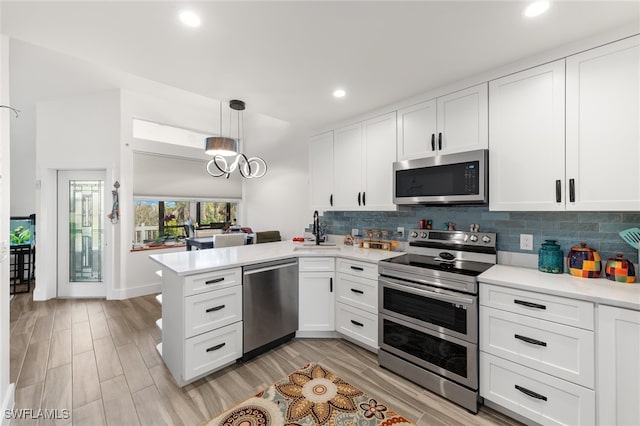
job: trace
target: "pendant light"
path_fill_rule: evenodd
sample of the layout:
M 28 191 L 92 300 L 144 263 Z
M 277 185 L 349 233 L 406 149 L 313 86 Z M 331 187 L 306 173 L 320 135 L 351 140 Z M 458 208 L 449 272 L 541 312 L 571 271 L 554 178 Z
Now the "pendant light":
M 205 153 L 215 157 L 207 163 L 206 170 L 208 174 L 214 177 L 220 177 L 224 176 L 228 179 L 233 172 L 237 169 L 243 178 L 258 178 L 264 176 L 267 170 L 266 162 L 261 157 L 248 157 L 244 154 L 239 152 L 239 148 L 241 137 L 241 130 L 244 137 L 244 124 L 241 115 L 245 108 L 245 103 L 240 100 L 231 100 L 229 104 L 231 110 L 237 111 L 237 139 L 222 136 L 210 137 L 205 140 Z M 230 111 L 230 120 L 229 130 L 231 134 L 231 118 L 232 113 Z M 227 158 L 235 155 L 234 161 L 229 161 Z M 221 110 L 221 133 L 222 135 L 222 108 Z

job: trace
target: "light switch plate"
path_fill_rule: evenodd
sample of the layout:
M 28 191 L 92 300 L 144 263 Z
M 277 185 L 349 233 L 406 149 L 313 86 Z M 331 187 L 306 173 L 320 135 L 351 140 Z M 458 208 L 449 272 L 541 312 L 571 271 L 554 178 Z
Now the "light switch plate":
M 404 227 L 397 227 L 397 229 L 396 236 L 400 238 L 404 238 Z
M 359 234 L 359 229 L 355 228 L 353 228 L 351 232 L 351 235 L 354 236 L 358 236 Z
M 520 249 L 523 250 L 533 250 L 533 235 L 531 234 L 520 234 Z

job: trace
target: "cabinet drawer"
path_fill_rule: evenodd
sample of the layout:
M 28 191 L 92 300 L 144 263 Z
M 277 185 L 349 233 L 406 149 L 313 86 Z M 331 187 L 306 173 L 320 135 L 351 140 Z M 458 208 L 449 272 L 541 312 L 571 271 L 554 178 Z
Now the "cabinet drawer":
M 341 302 L 346 304 L 372 313 L 377 315 L 378 309 L 378 281 L 366 278 L 350 275 L 343 273 L 337 273 L 337 287 L 336 291 L 337 301 Z
M 341 259 L 337 259 L 337 271 L 342 272 L 349 274 L 377 280 L 378 276 L 378 267 L 377 263 L 370 263 L 353 260 Z
M 184 282 L 184 295 L 188 296 L 214 290 L 230 287 L 236 285 L 242 284 L 242 272 L 241 268 L 235 268 L 194 275 L 185 277 Z
M 548 425 L 593 425 L 595 421 L 595 392 L 586 388 L 574 384 L 542 373 L 481 351 L 480 356 L 480 393 L 485 399 L 504 407 L 538 423 Z
M 480 283 L 480 304 L 529 316 L 594 331 L 594 303 L 567 298 L 520 290 L 488 284 Z
M 184 380 L 189 380 L 207 373 L 232 362 L 242 356 L 242 340 L 243 336 L 242 321 L 185 340 L 185 363 Z
M 595 345 L 593 332 L 491 308 L 481 305 L 480 312 L 480 348 L 484 351 L 513 361 L 589 388 L 594 388 L 595 365 L 594 361 Z
M 300 257 L 298 260 L 298 264 L 299 272 L 329 272 L 335 270 L 335 257 Z
M 237 285 L 231 287 L 190 296 L 185 298 L 185 337 L 187 338 L 221 327 L 237 322 L 242 320 L 242 285 Z
M 374 314 L 340 303 L 336 303 L 336 331 L 352 338 L 373 348 L 378 348 L 378 316 Z

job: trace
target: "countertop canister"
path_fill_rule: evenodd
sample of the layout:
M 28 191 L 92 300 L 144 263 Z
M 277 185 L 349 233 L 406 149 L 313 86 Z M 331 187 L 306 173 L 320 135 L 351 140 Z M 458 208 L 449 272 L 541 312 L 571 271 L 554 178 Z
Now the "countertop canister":
M 543 272 L 552 273 L 563 273 L 563 263 L 564 257 L 560 246 L 556 242 L 556 240 L 545 240 L 538 252 L 538 269 Z
M 571 274 L 578 277 L 589 278 L 598 278 L 601 273 L 601 258 L 599 254 L 595 249 L 588 247 L 586 243 L 581 242 L 579 246 L 575 246 L 571 248 L 567 257 L 567 266 Z
M 623 253 L 617 253 L 616 258 L 611 258 L 607 260 L 605 268 L 606 277 L 610 280 L 625 283 L 634 283 L 636 279 L 634 266 L 632 262 L 623 258 Z

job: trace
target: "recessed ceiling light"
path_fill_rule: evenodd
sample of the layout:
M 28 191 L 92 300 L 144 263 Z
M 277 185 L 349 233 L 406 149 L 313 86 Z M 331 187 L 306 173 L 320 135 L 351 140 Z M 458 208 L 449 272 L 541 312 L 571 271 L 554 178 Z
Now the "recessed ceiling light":
M 346 94 L 345 90 L 341 89 L 338 89 L 333 92 L 333 96 L 337 98 L 341 98 L 345 96 Z
M 540 15 L 547 11 L 550 5 L 549 1 L 543 0 L 539 0 L 541 1 L 536 1 L 532 3 L 525 9 L 524 14 L 527 17 L 535 17 Z
M 193 12 L 191 11 L 184 11 L 180 12 L 179 17 L 182 23 L 190 27 L 198 27 L 202 24 L 201 23 L 200 17 Z

